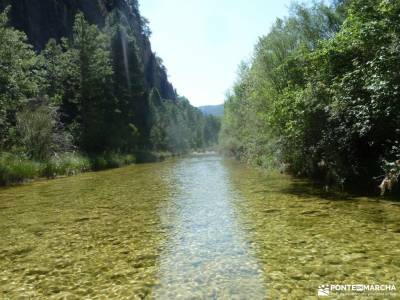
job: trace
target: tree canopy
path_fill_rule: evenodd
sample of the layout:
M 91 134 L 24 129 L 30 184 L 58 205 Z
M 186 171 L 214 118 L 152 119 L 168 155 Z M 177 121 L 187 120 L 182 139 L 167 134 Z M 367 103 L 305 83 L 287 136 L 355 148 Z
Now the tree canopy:
M 399 73 L 400 4 L 395 1 L 373 0 L 365 1 L 355 0 L 351 1 L 337 1 L 333 6 L 315 2 L 312 6 L 295 5 L 287 19 L 278 19 L 268 34 L 260 39 L 250 62 L 241 64 L 238 79 L 226 100 L 221 141 L 224 150 L 244 160 L 267 167 L 287 165 L 294 174 L 320 178 L 331 183 L 356 186 L 378 186 L 374 178 L 385 173 L 385 165 L 399 159 L 400 112 L 398 91 L 400 82 Z
M 96 154 L 109 152 L 124 153 L 134 153 L 138 151 L 165 151 L 180 153 L 216 144 L 219 127 L 219 120 L 202 114 L 199 110 L 191 106 L 188 100 L 182 97 L 176 97 L 175 91 L 171 92 L 168 84 L 164 83 L 164 90 L 160 91 L 159 87 L 162 81 L 157 76 L 164 76 L 162 72 L 154 77 L 159 82 L 149 87 L 144 61 L 140 51 L 144 31 L 149 31 L 147 22 L 140 17 L 136 1 L 130 1 L 132 18 L 139 18 L 139 32 L 118 8 L 109 13 L 103 28 L 90 24 L 82 12 L 76 15 L 71 37 L 59 40 L 51 39 L 40 53 L 35 52 L 28 42 L 25 34 L 8 25 L 8 8 L 0 16 L 0 151 L 22 152 L 32 159 L 39 160 L 49 159 L 56 153 L 73 149 L 90 154 Z M 149 66 L 160 66 L 156 70 L 165 68 L 157 61 Z M 35 139 L 42 146 L 32 147 Z M 171 99 L 162 98 L 162 94 L 171 95 Z M 64 145 L 56 148 L 56 143 Z

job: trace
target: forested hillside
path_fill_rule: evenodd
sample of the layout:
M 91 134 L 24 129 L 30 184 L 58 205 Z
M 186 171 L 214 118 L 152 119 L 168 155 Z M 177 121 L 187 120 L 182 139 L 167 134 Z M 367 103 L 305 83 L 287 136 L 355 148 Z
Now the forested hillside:
M 376 191 L 380 183 L 382 194 L 392 189 L 397 182 L 400 171 L 399 151 L 400 129 L 400 2 L 380 0 L 337 1 L 331 5 L 319 3 L 310 6 L 296 5 L 292 7 L 290 16 L 284 19 L 278 19 L 267 35 L 261 38 L 255 48 L 253 58 L 240 66 L 240 75 L 226 100 L 221 142 L 223 150 L 243 160 L 265 167 L 278 167 L 288 170 L 294 174 L 321 179 L 328 185 L 365 188 Z
M 0 185 L 40 176 L 54 176 L 62 174 L 71 174 L 89 169 L 99 169 L 117 166 L 132 162 L 138 158 L 142 160 L 152 152 L 181 153 L 194 149 L 207 147 L 216 142 L 219 123 L 211 117 L 206 117 L 183 97 L 179 97 L 167 77 L 167 72 L 161 60 L 152 52 L 149 40 L 150 31 L 147 20 L 140 15 L 137 1 L 83 0 L 68 1 L 64 0 L 16 1 L 1 0 L 0 8 L 4 9 L 0 17 Z
M 216 105 L 202 106 L 198 108 L 202 111 L 202 112 L 206 114 L 215 116 L 220 117 L 222 117 L 224 113 L 224 105 L 222 104 L 220 105 Z

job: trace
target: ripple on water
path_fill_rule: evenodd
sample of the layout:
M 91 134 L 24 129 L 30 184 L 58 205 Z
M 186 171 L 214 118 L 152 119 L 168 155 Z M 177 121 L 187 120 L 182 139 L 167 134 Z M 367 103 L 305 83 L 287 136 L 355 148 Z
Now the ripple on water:
M 332 283 L 400 283 L 400 205 L 374 199 L 326 196 L 306 182 L 277 174 L 269 174 L 211 156 L 199 156 L 163 163 L 141 165 L 103 172 L 84 174 L 73 177 L 39 182 L 24 186 L 0 189 L 0 298 L 11 299 L 113 299 L 151 298 L 214 299 L 260 299 L 269 298 L 304 299 L 315 296 L 318 285 Z
M 206 299 L 219 298 L 234 299 L 235 297 L 253 299 L 265 299 L 266 289 L 261 270 L 255 258 L 251 256 L 245 237 L 235 221 L 236 212 L 232 202 L 234 195 L 226 174 L 226 170 L 220 159 L 211 157 L 207 159 L 197 158 L 182 161 L 176 168 L 172 176 L 179 183 L 175 186 L 179 189 L 167 211 L 161 211 L 165 224 L 174 224 L 168 243 L 160 258 L 159 278 L 160 282 L 153 292 L 152 297 L 162 299 L 192 299 L 201 298 Z

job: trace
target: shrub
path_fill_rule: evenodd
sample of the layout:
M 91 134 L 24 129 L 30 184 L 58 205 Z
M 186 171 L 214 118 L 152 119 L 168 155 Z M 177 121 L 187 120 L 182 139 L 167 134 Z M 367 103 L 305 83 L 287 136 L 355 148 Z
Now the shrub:
M 107 153 L 90 157 L 90 158 L 77 153 L 66 153 L 59 155 L 55 155 L 46 161 L 38 162 L 30 160 L 26 155 L 22 154 L 0 153 L 0 185 L 7 185 L 24 182 L 26 180 L 37 178 L 39 177 L 54 178 L 58 176 L 70 176 L 91 170 L 101 170 L 119 167 L 130 164 L 135 163 L 136 159 L 134 155 L 129 154 Z
M 126 165 L 131 164 L 136 162 L 136 158 L 134 155 L 130 154 L 122 154 L 111 152 L 105 152 L 107 153 L 99 154 L 95 155 L 91 157 L 91 166 L 93 170 L 101 170 L 120 167 Z
M 42 169 L 41 175 L 48 178 L 52 178 L 63 175 L 69 176 L 84 172 L 90 169 L 91 167 L 89 159 L 81 155 L 74 153 L 65 153 L 65 154 L 53 156 L 50 160 L 46 161 Z
M 5 185 L 22 182 L 28 179 L 32 179 L 38 176 L 40 172 L 40 164 L 36 162 L 31 161 L 22 155 L 19 155 L 7 153 L 0 153 L 0 185 Z
M 49 104 L 47 99 L 30 99 L 23 109 L 16 114 L 16 127 L 19 139 L 19 141 L 24 148 L 29 157 L 35 160 L 45 160 L 50 159 L 53 153 L 68 151 L 71 147 L 71 138 L 68 133 L 64 130 L 63 125 L 60 121 L 57 108 Z

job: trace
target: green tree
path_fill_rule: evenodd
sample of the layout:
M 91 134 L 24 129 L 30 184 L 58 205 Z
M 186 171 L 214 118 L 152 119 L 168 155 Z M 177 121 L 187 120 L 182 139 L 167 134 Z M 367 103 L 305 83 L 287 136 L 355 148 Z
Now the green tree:
M 114 71 L 113 82 L 113 92 L 116 97 L 116 105 L 113 111 L 115 112 L 113 117 L 115 145 L 125 151 L 131 151 L 146 144 L 149 136 L 148 122 L 146 118 L 149 113 L 148 100 L 148 94 L 144 82 L 144 75 L 142 65 L 139 55 L 139 48 L 135 32 L 128 20 L 119 10 L 116 10 L 108 17 L 106 30 L 111 37 L 112 61 L 112 66 Z
M 111 83 L 113 72 L 111 64 L 110 55 L 109 41 L 106 35 L 100 32 L 98 28 L 94 25 L 89 25 L 82 13 L 78 13 L 76 17 L 73 32 L 73 41 L 69 51 L 78 56 L 79 76 L 78 106 L 79 110 L 80 124 L 82 133 L 79 139 L 83 149 L 90 152 L 98 152 L 102 150 L 107 141 L 103 131 L 108 127 L 105 120 L 107 102 L 113 100 L 110 91 Z
M 45 99 L 32 99 L 16 114 L 16 127 L 18 135 L 19 144 L 23 146 L 24 152 L 27 153 L 30 158 L 36 160 L 44 160 L 49 159 L 56 153 L 64 152 L 71 149 L 71 140 L 69 136 L 64 130 L 62 123 L 60 121 L 57 107 L 53 106 Z
M 9 7 L 5 11 L 0 14 L 0 108 L 0 148 L 7 148 L 12 146 L 12 133 L 15 126 L 15 115 L 25 101 L 30 98 L 37 96 L 39 92 L 39 88 L 40 78 L 37 72 L 37 57 L 31 46 L 27 43 L 27 39 L 25 34 L 8 26 L 8 17 Z
M 397 1 L 374 0 L 339 1 L 332 7 L 317 3 L 310 7 L 299 5 L 294 6 L 291 17 L 276 22 L 269 34 L 262 38 L 256 47 L 254 56 L 250 63 L 241 68 L 238 79 L 226 101 L 226 109 L 221 136 L 222 145 L 226 150 L 245 160 L 261 165 L 269 165 L 274 161 L 284 163 L 295 173 L 324 179 L 329 182 L 359 186 L 365 185 L 374 186 L 373 178 L 381 173 L 399 157 L 400 128 L 398 95 L 400 86 L 399 67 L 400 24 L 398 19 L 400 5 Z

